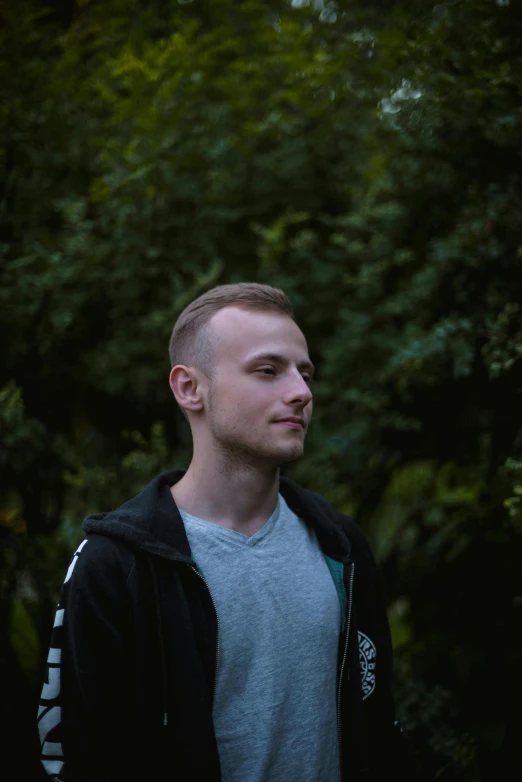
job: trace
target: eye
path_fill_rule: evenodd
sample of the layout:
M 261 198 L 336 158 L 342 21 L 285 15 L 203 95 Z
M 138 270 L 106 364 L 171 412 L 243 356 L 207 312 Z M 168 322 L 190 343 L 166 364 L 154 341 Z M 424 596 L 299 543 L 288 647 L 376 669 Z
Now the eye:
M 263 367 L 256 370 L 257 373 L 260 373 L 267 376 L 275 376 L 276 373 L 274 368 L 270 367 Z
M 303 380 L 308 384 L 314 383 L 313 382 L 314 378 L 311 376 L 305 373 L 303 375 L 302 373 Z

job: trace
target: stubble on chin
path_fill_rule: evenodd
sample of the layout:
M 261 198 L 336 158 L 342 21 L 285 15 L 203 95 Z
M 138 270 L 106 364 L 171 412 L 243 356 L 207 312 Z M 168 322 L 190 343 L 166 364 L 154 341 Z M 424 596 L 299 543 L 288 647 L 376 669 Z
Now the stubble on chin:
M 227 475 L 237 475 L 238 472 L 262 469 L 276 469 L 281 466 L 295 461 L 302 457 L 304 450 L 304 436 L 301 442 L 285 443 L 270 442 L 272 430 L 261 432 L 250 432 L 249 436 L 245 437 L 248 426 L 230 425 L 228 420 L 221 420 L 217 414 L 214 395 L 211 390 L 209 398 L 208 420 L 217 455 L 221 473 Z
M 294 445 L 290 448 L 276 445 L 271 446 L 266 443 L 261 444 L 237 438 L 225 437 L 220 437 L 215 440 L 219 456 L 220 470 L 223 474 L 230 475 L 246 470 L 259 469 L 263 470 L 270 469 L 275 469 L 286 464 L 292 463 L 302 457 L 304 450 L 304 443 Z

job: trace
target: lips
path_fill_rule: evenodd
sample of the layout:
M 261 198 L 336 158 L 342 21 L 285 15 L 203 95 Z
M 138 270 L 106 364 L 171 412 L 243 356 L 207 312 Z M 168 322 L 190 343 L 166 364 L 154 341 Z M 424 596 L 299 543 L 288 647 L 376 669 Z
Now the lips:
M 300 430 L 305 428 L 305 424 L 304 419 L 292 416 L 291 416 L 279 419 L 274 423 L 276 423 L 287 426 L 288 428 Z

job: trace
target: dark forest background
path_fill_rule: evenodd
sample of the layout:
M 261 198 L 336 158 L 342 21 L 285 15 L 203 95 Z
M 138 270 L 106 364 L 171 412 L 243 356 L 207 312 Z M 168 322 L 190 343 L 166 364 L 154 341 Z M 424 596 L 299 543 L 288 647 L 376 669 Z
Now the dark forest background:
M 68 560 L 82 536 L 80 521 L 90 511 L 114 508 L 162 470 L 186 465 L 190 454 L 189 430 L 168 392 L 168 338 L 177 315 L 192 298 L 216 284 L 254 279 L 281 287 L 290 295 L 318 370 L 314 419 L 305 458 L 290 469 L 293 478 L 323 494 L 356 519 L 371 541 L 384 577 L 395 649 L 397 712 L 413 738 L 422 779 L 467 782 L 519 779 L 522 679 L 522 6 L 514 0 L 337 0 L 83 0 L 42 3 L 0 2 L 0 719 L 2 723 L 2 778 L 41 780 L 35 708 L 43 676 L 54 610 Z

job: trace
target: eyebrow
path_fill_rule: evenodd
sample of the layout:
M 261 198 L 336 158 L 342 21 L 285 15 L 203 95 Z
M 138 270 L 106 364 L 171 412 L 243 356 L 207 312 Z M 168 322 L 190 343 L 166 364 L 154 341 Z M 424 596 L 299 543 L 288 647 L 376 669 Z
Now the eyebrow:
M 248 357 L 247 363 L 254 363 L 262 361 L 269 361 L 271 362 L 285 365 L 289 363 L 287 359 L 282 355 L 274 353 L 268 353 L 264 352 Z M 297 363 L 298 370 L 307 370 L 313 374 L 315 370 L 313 363 L 309 360 L 304 360 Z

